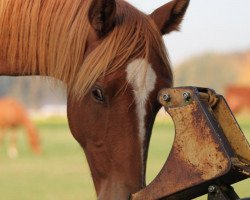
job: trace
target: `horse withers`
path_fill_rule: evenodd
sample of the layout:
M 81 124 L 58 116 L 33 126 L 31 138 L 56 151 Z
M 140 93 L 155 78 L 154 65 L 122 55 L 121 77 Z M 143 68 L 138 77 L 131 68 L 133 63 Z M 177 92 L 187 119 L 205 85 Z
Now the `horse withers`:
M 103 200 L 117 199 L 122 200 L 128 198 L 129 194 L 137 191 L 145 186 L 145 177 L 147 153 L 153 123 L 157 112 L 161 107 L 157 100 L 157 94 L 160 89 L 172 86 L 173 78 L 163 41 L 162 35 L 178 30 L 190 0 L 174 0 L 159 8 L 150 15 L 142 13 L 123 0 L 62 0 L 58 1 L 52 0 L 0 0 L 0 74 L 13 76 L 30 75 L 50 76 L 60 80 L 66 84 L 68 92 L 68 120 L 72 134 L 84 149 L 90 168 L 98 198 Z

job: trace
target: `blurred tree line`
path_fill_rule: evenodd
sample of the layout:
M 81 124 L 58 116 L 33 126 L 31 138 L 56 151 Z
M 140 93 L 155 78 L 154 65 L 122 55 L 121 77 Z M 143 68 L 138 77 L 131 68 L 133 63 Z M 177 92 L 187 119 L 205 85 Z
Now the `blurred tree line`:
M 191 58 L 184 62 L 180 65 L 173 69 L 174 73 L 175 86 L 189 86 L 187 85 L 213 88 L 219 93 L 223 94 L 226 87 L 230 85 L 238 85 L 250 86 L 250 50 L 248 51 L 239 53 L 223 54 L 213 53 L 205 54 Z M 66 104 L 66 87 L 61 82 L 45 77 L 6 77 L 2 76 L 0 79 L 0 97 L 12 97 L 17 99 L 30 108 L 38 108 L 46 104 Z
M 198 86 L 212 88 L 216 90 L 219 93 L 223 94 L 227 86 L 231 85 L 244 86 L 250 86 L 250 50 L 248 51 L 239 53 L 223 54 L 213 53 L 205 54 L 191 58 L 175 68 L 174 70 L 175 86 L 188 86 L 186 85 L 194 86 Z
M 11 97 L 17 99 L 28 107 L 36 109 L 41 107 L 46 104 L 65 104 L 66 100 L 66 87 L 61 83 L 50 78 L 44 77 L 10 77 L 2 76 L 0 79 L 0 98 L 7 97 Z

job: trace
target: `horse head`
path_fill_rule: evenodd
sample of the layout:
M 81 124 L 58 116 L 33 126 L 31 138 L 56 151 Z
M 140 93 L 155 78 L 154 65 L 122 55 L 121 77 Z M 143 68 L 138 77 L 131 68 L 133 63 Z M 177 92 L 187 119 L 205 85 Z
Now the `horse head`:
M 189 3 L 189 0 L 174 0 L 159 8 L 150 15 L 144 14 L 122 0 L 62 0 L 58 1 L 52 0 L 24 0 L 20 1 L 12 0 L 0 0 L 0 75 L 10 75 L 15 76 L 32 75 L 51 76 L 66 83 L 68 91 L 68 120 L 73 135 L 83 148 L 86 154 L 97 193 L 98 199 L 127 199 L 130 193 L 136 192 L 145 186 L 145 177 L 147 153 L 152 128 L 156 114 L 160 107 L 157 101 L 157 94 L 160 89 L 172 86 L 172 74 L 162 38 L 163 35 L 178 29 Z
M 89 26 L 84 59 L 86 63 L 78 73 L 85 75 L 85 90 L 71 89 L 68 94 L 68 117 L 70 128 L 74 137 L 84 149 L 90 168 L 98 198 L 99 199 L 128 199 L 130 193 L 136 192 L 145 186 L 145 177 L 147 154 L 151 132 L 155 117 L 160 107 L 157 98 L 158 91 L 163 88 L 171 87 L 173 78 L 163 41 L 162 36 L 178 29 L 189 3 L 189 0 L 174 0 L 159 8 L 150 15 L 145 15 L 124 1 L 106 0 L 93 0 L 87 6 L 88 10 L 87 15 Z M 80 99 L 73 96 L 78 93 L 85 93 Z M 81 85 L 80 78 L 75 84 Z

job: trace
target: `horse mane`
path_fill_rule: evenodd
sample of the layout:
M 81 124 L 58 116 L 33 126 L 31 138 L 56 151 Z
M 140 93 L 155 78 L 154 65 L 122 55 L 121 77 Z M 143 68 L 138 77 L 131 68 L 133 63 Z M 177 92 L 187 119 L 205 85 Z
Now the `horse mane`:
M 0 0 L 0 59 L 5 59 L 10 65 L 13 71 L 17 66 L 23 68 L 26 73 L 50 76 L 61 80 L 67 84 L 68 89 L 76 98 L 83 98 L 98 78 L 114 72 L 124 65 L 132 57 L 143 57 L 148 60 L 152 48 L 160 55 L 166 66 L 170 66 L 164 45 L 158 29 L 150 18 L 122 0 L 117 0 L 117 19 L 115 29 L 87 56 L 85 56 L 87 45 L 87 38 L 91 28 L 88 21 L 87 12 L 91 2 L 90 0 L 24 0 L 20 1 L 12 0 Z M 172 74 L 169 67 L 169 74 Z

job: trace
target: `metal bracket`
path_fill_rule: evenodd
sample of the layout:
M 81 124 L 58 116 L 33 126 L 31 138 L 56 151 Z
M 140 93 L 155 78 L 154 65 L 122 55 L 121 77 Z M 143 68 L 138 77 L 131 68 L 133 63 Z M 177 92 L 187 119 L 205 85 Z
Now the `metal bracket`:
M 132 200 L 148 200 L 165 199 L 170 200 L 175 199 L 188 200 L 206 194 L 209 186 L 213 185 L 217 188 L 217 183 L 222 183 L 225 185 L 229 185 L 250 177 L 250 146 L 241 130 L 224 98 L 220 95 L 218 95 L 212 90 L 204 88 L 185 87 L 179 88 L 169 88 L 161 90 L 158 97 L 159 101 L 172 118 L 174 122 L 176 132 L 173 146 L 168 158 L 162 169 L 158 175 L 147 187 L 132 195 Z M 218 194 L 227 194 L 224 189 L 218 185 Z M 216 193 L 211 193 L 209 198 L 217 198 Z

